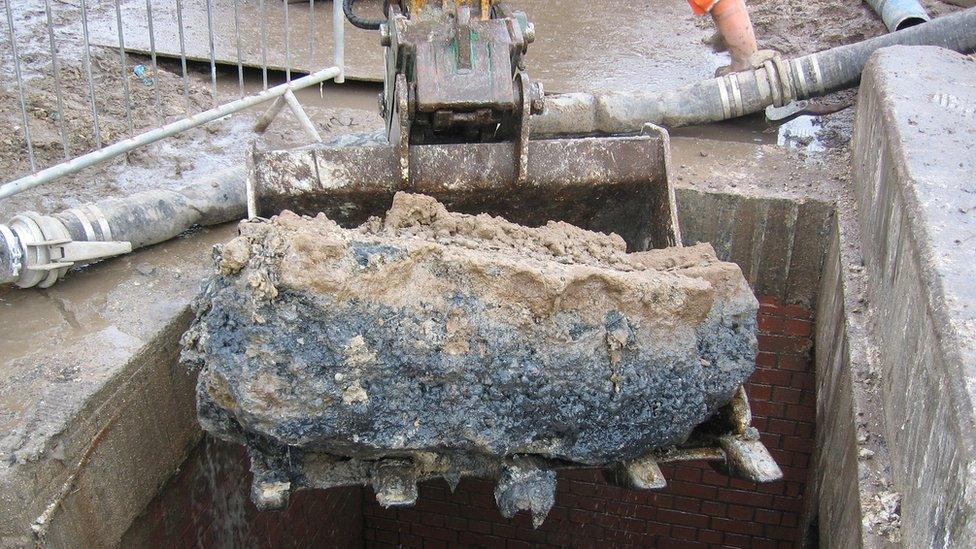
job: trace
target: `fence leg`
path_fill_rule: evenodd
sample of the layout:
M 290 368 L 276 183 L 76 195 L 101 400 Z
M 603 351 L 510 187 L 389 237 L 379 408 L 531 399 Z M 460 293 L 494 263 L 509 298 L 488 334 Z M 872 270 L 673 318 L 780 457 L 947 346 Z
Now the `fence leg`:
M 293 113 L 302 125 L 304 129 L 315 142 L 321 142 L 322 140 L 312 121 L 304 110 L 297 98 L 290 89 L 283 97 Z
M 257 133 L 264 133 L 275 118 L 286 104 L 283 96 L 278 96 L 272 103 L 267 110 L 258 117 L 253 126 L 253 131 Z

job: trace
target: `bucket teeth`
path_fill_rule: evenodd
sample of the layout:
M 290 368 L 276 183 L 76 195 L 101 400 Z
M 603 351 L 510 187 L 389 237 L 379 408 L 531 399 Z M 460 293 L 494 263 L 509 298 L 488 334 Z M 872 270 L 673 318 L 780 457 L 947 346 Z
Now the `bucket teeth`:
M 260 481 L 256 478 L 252 485 L 251 493 L 252 501 L 259 510 L 277 510 L 286 508 L 290 497 L 291 487 L 291 483 L 287 481 Z
M 417 472 L 412 460 L 402 460 L 390 459 L 379 462 L 374 468 L 372 478 L 372 485 L 378 502 L 383 508 L 415 505 L 418 496 L 417 485 Z
M 495 499 L 500 512 L 505 518 L 511 518 L 519 511 L 529 511 L 532 515 L 533 526 L 538 528 L 544 521 L 555 502 L 556 474 L 553 470 L 547 468 L 542 460 L 528 457 L 514 457 L 503 469 L 495 491 Z
M 648 490 L 665 488 L 667 484 L 665 477 L 657 462 L 653 457 L 648 456 L 639 459 L 623 462 L 622 466 L 627 486 L 635 489 Z
M 753 439 L 746 436 L 733 435 L 719 438 L 719 443 L 726 455 L 726 463 L 730 474 L 748 481 L 760 483 L 765 483 L 777 481 L 783 479 L 783 473 L 767 449 L 757 437 Z

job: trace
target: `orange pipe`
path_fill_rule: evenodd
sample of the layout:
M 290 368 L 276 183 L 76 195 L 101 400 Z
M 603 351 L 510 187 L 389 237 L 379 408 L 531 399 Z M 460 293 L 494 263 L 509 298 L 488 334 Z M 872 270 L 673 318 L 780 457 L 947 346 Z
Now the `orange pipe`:
M 757 45 L 753 27 L 744 0 L 719 0 L 711 6 L 710 12 L 717 29 L 722 36 L 731 55 L 731 71 L 738 71 L 750 68 L 750 57 L 757 52 Z

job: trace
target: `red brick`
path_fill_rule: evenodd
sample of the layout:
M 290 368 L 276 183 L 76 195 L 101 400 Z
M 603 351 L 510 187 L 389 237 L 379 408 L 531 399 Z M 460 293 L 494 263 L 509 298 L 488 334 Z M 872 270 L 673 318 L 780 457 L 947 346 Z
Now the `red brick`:
M 783 370 L 806 373 L 811 370 L 812 366 L 811 360 L 806 356 L 790 354 L 784 354 L 779 356 L 778 363 L 778 367 Z
M 785 326 L 784 330 L 786 334 L 803 337 L 810 337 L 812 330 L 812 323 L 806 320 L 789 319 L 785 321 Z
M 785 417 L 798 421 L 814 422 L 816 418 L 816 410 L 813 406 L 791 405 L 786 406 L 786 412 Z
M 786 495 L 786 483 L 782 481 L 767 483 L 757 485 L 753 490 L 768 494 L 777 495 Z M 782 466 L 784 462 L 777 461 Z
M 753 414 L 768 417 L 784 417 L 786 406 L 780 403 L 765 401 L 757 401 L 751 403 L 751 407 Z
M 672 526 L 670 533 L 671 536 L 677 539 L 686 540 L 695 540 L 697 537 L 697 531 L 693 528 L 686 527 L 682 526 Z
M 638 505 L 632 503 L 610 500 L 605 503 L 606 512 L 620 516 L 633 516 L 636 512 Z M 668 500 L 667 501 L 666 506 L 670 506 L 670 496 L 667 496 Z
M 491 532 L 491 525 L 487 522 L 479 520 L 468 520 L 468 529 L 472 532 L 483 534 L 487 534 Z
M 769 451 L 778 465 L 783 466 L 787 466 L 792 465 L 794 452 L 775 448 L 770 448 Z
M 710 468 L 702 469 L 702 483 L 722 487 L 728 486 L 730 481 L 729 477 L 723 474 L 718 473 Z
M 786 328 L 786 322 L 784 317 L 765 314 L 760 313 L 757 318 L 757 326 L 760 331 L 768 333 L 783 333 Z
M 673 493 L 708 500 L 713 500 L 716 496 L 717 492 L 715 487 L 701 484 L 693 484 L 680 481 L 674 481 L 668 483 L 668 490 Z
M 723 542 L 723 533 L 716 531 L 712 530 L 700 529 L 698 532 L 698 541 L 711 544 L 719 544 Z
M 585 510 L 575 509 L 569 509 L 569 521 L 578 524 L 584 524 L 588 523 L 592 519 L 593 513 Z
M 807 353 L 812 346 L 812 342 L 809 338 L 779 335 L 765 334 L 761 333 L 757 336 L 759 349 L 769 352 L 780 353 Z
M 782 306 L 779 307 L 783 314 L 792 318 L 801 319 L 813 319 L 813 313 L 810 309 L 797 305 L 790 305 Z
M 401 525 L 397 522 L 389 519 L 377 517 L 364 517 L 365 523 L 367 528 L 379 530 L 398 531 Z M 410 532 L 408 524 L 406 531 Z
M 785 387 L 774 387 L 772 393 L 773 393 L 772 400 L 778 402 L 790 404 L 799 404 L 801 399 L 801 392 L 796 389 Z
M 743 521 L 727 519 L 713 518 L 710 526 L 714 529 L 726 532 L 737 533 L 745 535 L 761 535 L 764 529 L 763 525 L 749 521 Z
M 506 539 L 514 537 L 516 530 L 516 528 L 507 521 L 504 523 L 492 523 L 492 533 L 496 535 Z
M 750 382 L 755 383 L 761 383 L 776 386 L 791 386 L 792 378 L 792 373 L 787 371 L 763 368 L 757 368 L 750 378 Z
M 793 528 L 788 528 L 780 526 L 767 526 L 765 530 L 766 536 L 778 540 L 795 540 L 797 536 L 797 531 Z
M 412 527 L 412 532 L 424 539 L 425 547 L 428 540 L 438 540 L 442 541 L 453 542 L 457 540 L 457 533 L 447 529 L 421 524 L 420 525 L 414 524 Z
M 644 520 L 633 518 L 620 518 L 618 529 L 634 533 L 643 533 L 646 528 Z
M 793 435 L 796 430 L 796 422 L 775 418 L 769 418 L 768 431 L 774 433 L 785 435 Z
M 816 394 L 814 382 L 814 376 L 812 372 L 808 371 L 799 372 L 794 370 L 792 382 L 792 387 L 808 392 L 815 397 Z
M 422 513 L 421 519 L 421 523 L 431 526 L 440 527 L 444 527 L 446 524 L 446 518 L 443 514 L 437 513 L 432 513 L 428 512 L 426 513 Z
M 671 478 L 692 482 L 701 482 L 701 469 L 692 467 L 679 466 L 674 468 L 674 472 Z
M 778 545 L 776 541 L 771 539 L 765 538 L 755 538 L 755 537 L 751 539 L 751 549 L 777 549 Z
M 766 445 L 768 449 L 782 448 L 782 439 L 781 435 L 766 432 L 761 434 L 761 441 Z
M 636 507 L 636 512 L 633 514 L 637 517 L 643 520 L 655 520 L 657 517 L 657 507 L 640 505 Z M 602 516 L 612 516 L 614 515 L 605 514 Z
M 575 495 L 569 495 L 564 498 L 563 504 L 568 507 L 590 511 L 602 511 L 606 501 L 591 497 L 586 497 Z
M 730 519 L 742 521 L 752 521 L 754 516 L 754 508 L 741 505 L 729 505 L 727 516 Z
M 459 517 L 453 516 L 448 516 L 447 521 L 447 527 L 453 530 L 460 531 L 465 531 L 469 529 L 467 520 Z
M 583 482 L 570 482 L 570 490 L 572 493 L 584 496 L 598 496 L 598 491 L 597 487 L 595 484 Z
M 764 385 L 756 383 L 751 383 L 747 385 L 747 393 L 750 400 L 770 400 L 772 393 L 772 387 L 769 385 Z
M 739 534 L 729 533 L 725 533 L 723 541 L 726 546 L 740 548 L 751 548 L 752 544 L 752 538 Z
M 646 530 L 647 534 L 664 536 L 669 535 L 670 529 L 670 525 L 663 523 L 650 521 L 646 523 Z
M 727 507 L 724 503 L 713 501 L 701 501 L 701 512 L 712 517 L 727 517 Z
M 774 499 L 774 505 L 771 507 L 777 509 L 787 512 L 799 513 L 802 509 L 802 502 L 799 498 L 780 496 L 776 496 Z
M 615 529 L 620 527 L 620 517 L 606 513 L 601 513 L 599 514 L 595 514 L 593 519 L 595 523 L 604 528 L 609 529 Z M 656 514 L 656 508 L 641 506 L 638 507 L 637 516 L 642 520 L 652 520 Z M 644 516 L 641 514 L 645 510 L 649 510 L 649 516 Z
M 662 539 L 658 545 L 659 549 L 709 549 L 706 544 L 689 540 L 676 540 Z
M 674 500 L 674 507 L 678 510 L 686 512 L 697 513 L 700 509 L 700 501 L 696 498 L 688 498 L 675 495 Z
M 774 496 L 767 494 L 743 491 L 735 490 L 729 490 L 725 489 L 718 492 L 718 497 L 725 502 L 756 507 L 771 507 L 774 502 Z
M 756 362 L 757 366 L 761 367 L 772 368 L 777 368 L 778 358 L 777 354 L 770 352 L 764 352 L 761 347 L 760 350 L 757 354 Z
M 755 521 L 765 524 L 778 525 L 782 522 L 783 513 L 777 511 L 766 509 L 755 509 Z
M 657 520 L 683 526 L 687 526 L 701 528 L 707 527 L 710 523 L 710 517 L 700 514 L 687 513 L 679 511 L 675 511 L 666 509 L 659 509 L 657 514 L 658 516 Z

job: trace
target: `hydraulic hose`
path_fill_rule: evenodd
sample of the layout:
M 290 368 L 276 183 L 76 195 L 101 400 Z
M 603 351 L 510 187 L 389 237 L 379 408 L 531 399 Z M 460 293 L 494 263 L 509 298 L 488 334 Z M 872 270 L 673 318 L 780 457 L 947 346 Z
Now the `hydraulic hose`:
M 154 189 L 119 198 L 110 198 L 52 214 L 24 212 L 15 216 L 5 224 L 0 223 L 0 285 L 13 284 L 23 288 L 50 286 L 65 276 L 70 269 L 171 239 L 195 226 L 208 226 L 243 219 L 247 211 L 246 186 L 247 170 L 244 166 L 226 169 L 195 181 L 179 189 Z M 377 133 L 338 135 L 327 142 L 328 146 L 339 147 L 354 145 L 380 145 L 385 142 L 385 134 Z
M 774 58 L 759 68 L 710 79 L 676 90 L 659 93 L 635 92 L 579 93 L 563 94 L 546 97 L 544 113 L 532 117 L 532 135 L 538 136 L 608 134 L 624 134 L 637 132 L 647 123 L 673 127 L 710 123 L 759 112 L 770 105 L 783 106 L 794 100 L 818 96 L 857 85 L 865 64 L 872 53 L 881 48 L 894 45 L 920 45 L 939 46 L 964 53 L 972 52 L 976 47 L 976 8 L 971 8 L 902 30 L 859 42 L 792 59 Z
M 51 215 L 28 212 L 17 215 L 6 225 L 0 223 L 0 284 L 15 284 L 21 287 L 48 287 L 64 276 L 71 267 L 95 262 L 105 258 L 171 239 L 194 226 L 206 226 L 243 218 L 245 213 L 244 179 L 246 175 L 245 168 L 230 168 L 177 190 L 159 189 L 146 191 L 122 198 L 111 198 Z
M 353 25 L 358 28 L 366 30 L 379 30 L 381 24 L 385 22 L 385 20 L 371 20 L 359 17 L 354 12 L 354 4 L 356 0 L 343 0 L 343 11 L 347 20 Z M 386 11 L 386 3 L 384 3 L 384 11 Z

